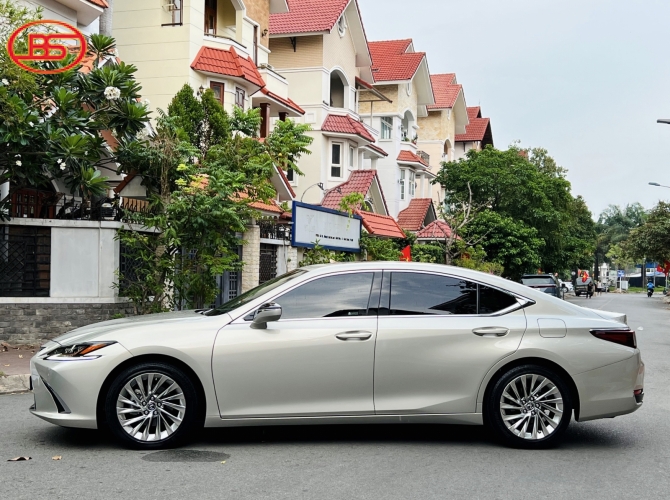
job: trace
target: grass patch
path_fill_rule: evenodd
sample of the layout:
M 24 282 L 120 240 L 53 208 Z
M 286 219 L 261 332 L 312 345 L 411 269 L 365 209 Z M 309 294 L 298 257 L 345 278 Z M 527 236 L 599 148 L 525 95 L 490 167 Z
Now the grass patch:
M 2 371 L 0 371 L 0 377 L 4 377 L 7 375 Z

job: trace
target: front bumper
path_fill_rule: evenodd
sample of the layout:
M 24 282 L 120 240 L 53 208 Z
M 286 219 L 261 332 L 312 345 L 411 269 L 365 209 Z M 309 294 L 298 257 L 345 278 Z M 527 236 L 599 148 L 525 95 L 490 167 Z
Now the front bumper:
M 577 386 L 580 398 L 579 422 L 603 418 L 608 418 L 631 413 L 639 409 L 643 403 L 643 392 L 645 367 L 639 351 L 628 359 L 577 375 L 574 380 Z
M 31 384 L 33 388 L 35 403 L 30 409 L 32 414 L 51 423 L 67 427 L 88 428 L 93 429 L 97 428 L 97 403 L 100 390 L 105 380 L 115 367 L 132 356 L 124 347 L 117 343 L 99 350 L 100 357 L 94 359 L 62 361 L 53 361 L 45 360 L 40 352 L 31 359 Z

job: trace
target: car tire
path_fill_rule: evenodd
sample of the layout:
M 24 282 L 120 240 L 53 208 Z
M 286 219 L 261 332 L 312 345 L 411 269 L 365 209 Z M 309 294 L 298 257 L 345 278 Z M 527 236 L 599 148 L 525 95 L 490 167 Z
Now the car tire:
M 543 449 L 553 447 L 559 443 L 571 420 L 573 408 L 570 389 L 562 377 L 554 371 L 542 366 L 529 364 L 511 368 L 495 380 L 485 399 L 484 412 L 485 424 L 490 428 L 497 439 L 507 446 L 528 449 Z
M 181 369 L 166 363 L 147 362 L 126 368 L 112 382 L 106 395 L 104 408 L 107 425 L 114 436 L 126 446 L 136 449 L 157 449 L 174 447 L 184 442 L 195 428 L 198 420 L 198 393 L 191 379 Z

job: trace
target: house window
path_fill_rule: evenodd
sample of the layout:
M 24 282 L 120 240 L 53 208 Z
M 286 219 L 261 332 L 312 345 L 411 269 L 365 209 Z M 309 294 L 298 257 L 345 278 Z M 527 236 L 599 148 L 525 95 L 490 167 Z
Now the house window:
M 409 194 L 412 198 L 414 196 L 416 183 L 415 182 L 415 173 L 414 171 L 410 171 L 409 180 Z
M 286 172 L 286 176 L 289 181 L 289 182 L 293 183 L 295 178 L 294 170 L 291 168 L 289 168 Z
M 259 30 L 258 26 L 254 26 L 253 47 L 253 59 L 255 64 L 258 65 L 258 38 Z
M 381 140 L 388 140 L 392 139 L 393 117 L 381 117 Z
M 342 15 L 337 22 L 338 32 L 341 37 L 343 37 L 346 31 L 346 21 L 344 15 Z
M 183 5 L 183 0 L 172 0 L 168 4 L 168 8 L 171 13 L 172 17 L 172 25 L 183 25 L 182 11 Z
M 240 88 L 236 88 L 235 99 L 235 105 L 243 109 L 245 108 L 245 92 L 244 90 Z
M 331 177 L 336 178 L 342 178 L 342 144 L 336 143 L 332 143 L 331 164 Z
M 205 0 L 205 20 L 204 24 L 205 28 L 205 33 L 212 35 L 216 35 L 217 21 L 217 0 Z
M 401 200 L 405 200 L 405 181 L 406 171 L 404 170 L 400 170 L 400 198 Z
M 224 84 L 215 82 L 211 82 L 210 84 L 210 88 L 213 92 L 215 98 L 222 106 L 224 102 Z
M 353 170 L 354 168 L 355 152 L 355 148 L 351 146 L 349 148 L 349 168 Z

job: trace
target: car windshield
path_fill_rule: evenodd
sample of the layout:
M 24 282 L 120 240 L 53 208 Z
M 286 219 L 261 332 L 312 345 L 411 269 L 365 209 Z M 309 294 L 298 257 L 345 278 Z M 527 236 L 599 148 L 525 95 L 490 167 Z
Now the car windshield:
M 307 271 L 298 269 L 268 281 L 255 288 L 244 293 L 228 302 L 208 311 L 204 313 L 207 316 L 215 316 L 227 313 L 250 302 L 260 296 L 306 273 Z
M 548 284 L 555 285 L 555 282 L 553 278 L 548 276 L 537 276 L 533 277 L 522 277 L 522 284 L 527 285 L 537 285 Z

